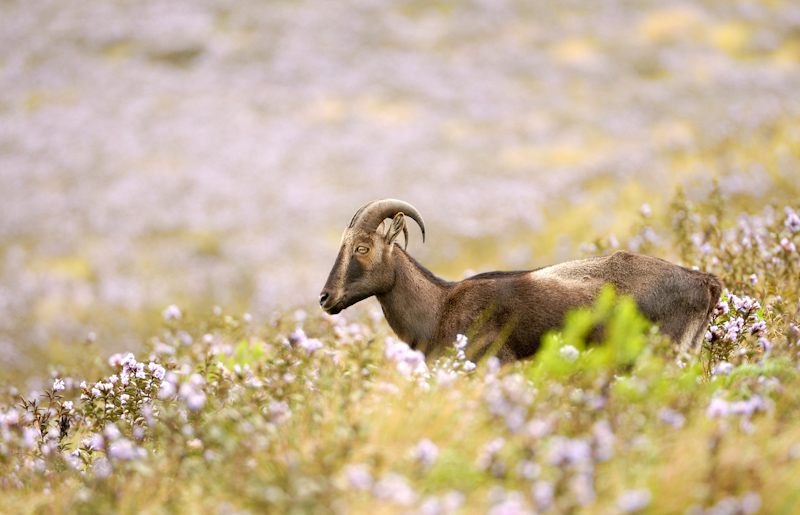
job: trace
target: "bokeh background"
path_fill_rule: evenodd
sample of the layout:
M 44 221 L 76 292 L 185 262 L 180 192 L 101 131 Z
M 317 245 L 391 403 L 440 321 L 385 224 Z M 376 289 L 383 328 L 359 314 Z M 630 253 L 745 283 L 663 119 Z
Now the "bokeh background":
M 361 203 L 390 196 L 415 204 L 428 224 L 428 242 L 422 246 L 417 229 L 411 228 L 410 252 L 438 273 L 457 280 L 466 269 L 527 268 L 579 256 L 579 243 L 614 232 L 622 242 L 642 203 L 651 205 L 655 225 L 678 185 L 696 200 L 708 194 L 715 179 L 729 197 L 747 206 L 796 201 L 800 180 L 800 6 L 796 1 L 686 1 L 364 0 L 354 1 L 138 0 L 81 2 L 8 0 L 0 1 L 0 375 L 46 373 L 47 367 L 79 360 L 87 338 L 111 350 L 133 350 L 148 336 L 168 303 L 201 313 L 217 306 L 266 322 L 276 309 L 313 308 L 347 222 Z

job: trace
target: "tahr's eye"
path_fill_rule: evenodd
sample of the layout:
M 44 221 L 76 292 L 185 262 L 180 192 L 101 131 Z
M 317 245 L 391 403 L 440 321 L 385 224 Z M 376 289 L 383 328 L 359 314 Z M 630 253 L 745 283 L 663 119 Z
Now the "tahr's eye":
M 368 247 L 364 246 L 359 246 L 356 248 L 356 252 L 359 254 L 360 254 L 364 255 L 368 253 L 370 249 Z

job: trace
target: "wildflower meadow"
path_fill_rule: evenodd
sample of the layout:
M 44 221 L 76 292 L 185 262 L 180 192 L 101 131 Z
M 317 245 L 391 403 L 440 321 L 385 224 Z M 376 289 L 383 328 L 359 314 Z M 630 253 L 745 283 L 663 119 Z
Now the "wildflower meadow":
M 109 1 L 0 1 L 0 513 L 375 514 L 800 514 L 800 8 L 793 1 L 727 0 L 562 2 L 370 0 L 348 3 L 313 0 Z M 464 334 L 441 356 L 427 357 L 396 337 L 373 298 L 330 317 L 316 303 L 352 212 L 370 199 L 403 198 L 419 209 L 427 226 L 426 241 L 411 227 L 408 252 L 435 273 L 453 281 L 483 271 L 525 269 L 627 249 L 716 274 L 725 286 L 700 348 L 681 352 L 642 316 L 632 301 L 605 289 L 593 305 L 572 311 L 530 359 L 503 366 L 492 355 L 476 359 Z M 603 325 L 603 342 L 586 341 L 596 326 Z

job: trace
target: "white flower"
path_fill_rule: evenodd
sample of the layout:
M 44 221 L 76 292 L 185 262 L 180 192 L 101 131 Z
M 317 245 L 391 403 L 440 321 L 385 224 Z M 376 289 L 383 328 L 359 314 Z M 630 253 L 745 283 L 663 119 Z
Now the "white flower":
M 568 361 L 573 362 L 579 357 L 580 351 L 575 347 L 571 345 L 565 345 L 560 348 L 559 353 L 560 357 Z
M 456 349 L 462 349 L 467 346 L 468 340 L 466 336 L 462 334 L 458 334 L 456 337 L 456 341 L 455 346 Z
M 65 389 L 65 383 L 62 379 L 58 378 L 54 380 L 53 387 L 53 391 L 61 391 Z
M 465 361 L 463 366 L 463 370 L 467 371 L 471 371 L 475 369 L 477 365 L 471 361 L 467 360 L 468 361 Z
M 166 320 L 178 320 L 182 318 L 182 314 L 180 310 L 176 305 L 172 304 L 167 307 L 162 313 L 163 318 Z

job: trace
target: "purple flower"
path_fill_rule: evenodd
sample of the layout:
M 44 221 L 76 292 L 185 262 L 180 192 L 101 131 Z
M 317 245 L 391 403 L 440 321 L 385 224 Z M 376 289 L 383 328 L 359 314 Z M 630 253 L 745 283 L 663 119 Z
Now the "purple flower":
M 551 438 L 551 443 L 548 455 L 548 460 L 551 465 L 574 464 L 572 465 L 587 463 L 591 461 L 592 456 L 591 447 L 588 441 L 580 439 L 572 439 L 565 437 L 556 435 Z
M 414 459 L 425 467 L 431 467 L 436 461 L 439 454 L 439 449 L 431 440 L 424 438 L 418 442 L 414 449 Z
M 201 387 L 206 381 L 198 374 L 193 374 L 188 381 L 182 384 L 178 390 L 178 394 L 181 399 L 185 401 L 190 410 L 194 411 L 198 411 L 205 405 L 207 398 L 206 394 Z M 162 383 L 162 386 L 169 383 Z M 161 391 L 159 395 L 161 398 Z
M 389 472 L 381 480 L 374 485 L 373 489 L 373 493 L 377 498 L 387 500 L 403 506 L 409 506 L 417 501 L 417 494 L 408 483 L 406 478 L 399 474 Z
M 125 438 L 121 438 L 109 446 L 107 453 L 110 458 L 121 461 L 129 461 L 141 459 L 147 456 L 147 451 Z
M 622 493 L 617 499 L 616 504 L 621 513 L 631 513 L 645 509 L 650 504 L 652 497 L 650 490 L 646 488 L 629 490 Z
M 787 218 L 784 223 L 789 230 L 794 233 L 800 231 L 800 217 L 793 211 L 789 211 L 790 208 L 787 208 Z
M 53 387 L 53 391 L 61 391 L 65 389 L 65 383 L 62 379 L 58 378 L 54 380 Z
M 669 408 L 662 408 L 659 412 L 659 419 L 663 422 L 675 428 L 681 428 L 685 423 L 685 417 L 681 414 Z
M 351 487 L 356 490 L 363 491 L 370 490 L 374 484 L 374 480 L 366 465 L 360 464 L 348 464 L 343 469 L 343 474 Z
M 723 361 L 714 366 L 711 371 L 713 375 L 726 375 L 730 373 L 734 369 L 734 365 L 728 362 Z
M 272 400 L 267 408 L 272 422 L 279 425 L 284 423 L 292 417 L 292 412 L 288 404 L 284 401 L 278 401 Z
M 706 416 L 709 418 L 724 418 L 728 416 L 730 412 L 730 408 L 729 403 L 725 400 L 718 397 L 714 397 L 711 401 L 708 406 L 706 412 Z
M 531 480 L 536 479 L 541 474 L 542 468 L 538 463 L 532 461 L 524 460 L 518 464 L 517 469 L 518 474 L 522 477 L 526 479 Z
M 317 350 L 322 349 L 323 345 L 318 338 L 309 338 L 299 342 L 299 345 L 309 354 L 311 354 Z
M 548 511 L 553 506 L 555 488 L 552 482 L 545 480 L 539 480 L 532 485 L 531 489 L 531 493 L 537 508 L 542 512 Z

